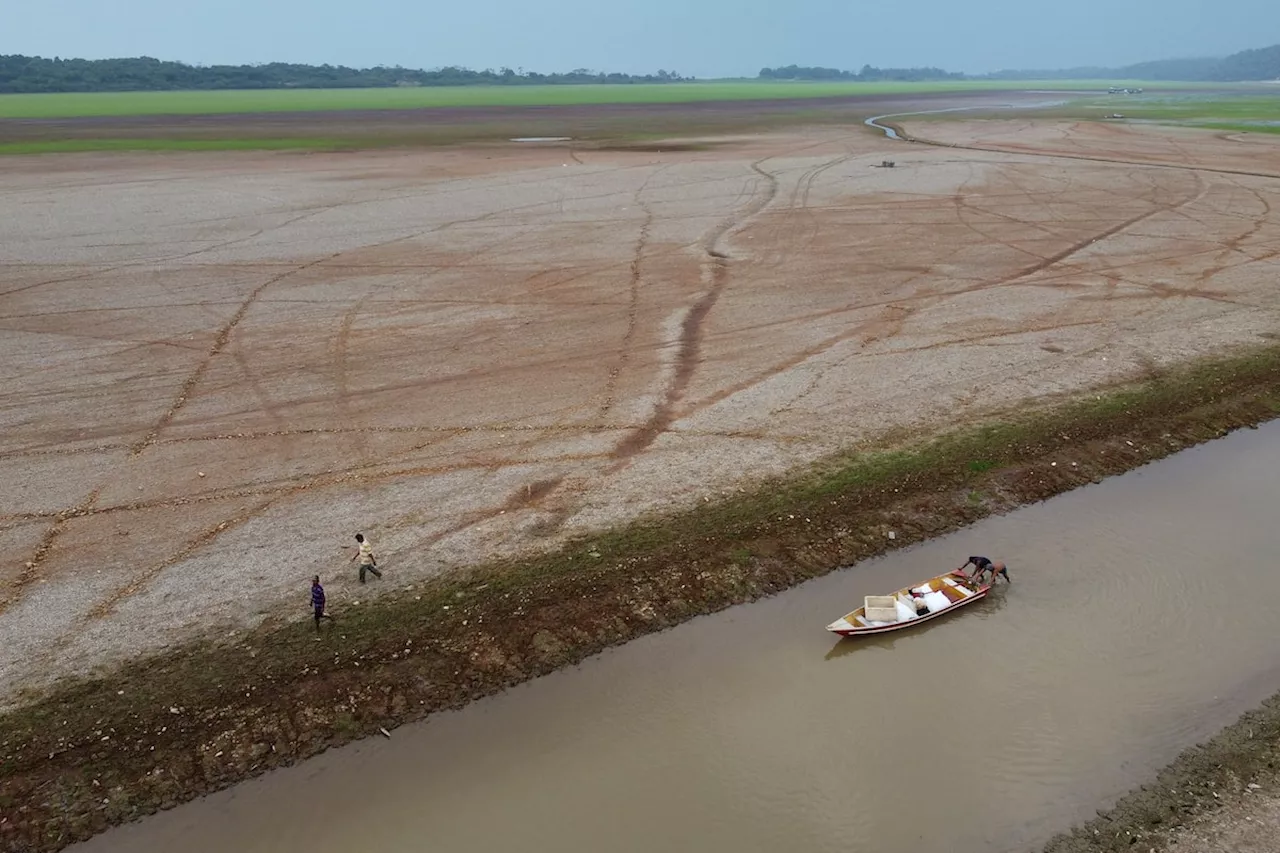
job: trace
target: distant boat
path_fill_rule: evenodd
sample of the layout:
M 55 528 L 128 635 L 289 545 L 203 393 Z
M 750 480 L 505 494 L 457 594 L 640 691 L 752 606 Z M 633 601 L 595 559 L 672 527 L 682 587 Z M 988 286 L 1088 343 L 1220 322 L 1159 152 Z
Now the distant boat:
M 959 571 L 954 571 L 914 586 L 904 588 L 891 595 L 865 597 L 863 606 L 827 626 L 827 630 L 845 636 L 855 636 L 884 633 L 907 628 L 938 617 L 985 597 L 990 590 L 990 585 L 975 581 Z M 923 600 L 927 612 L 916 612 L 916 600 Z M 912 595 L 913 591 L 920 594 L 918 598 Z

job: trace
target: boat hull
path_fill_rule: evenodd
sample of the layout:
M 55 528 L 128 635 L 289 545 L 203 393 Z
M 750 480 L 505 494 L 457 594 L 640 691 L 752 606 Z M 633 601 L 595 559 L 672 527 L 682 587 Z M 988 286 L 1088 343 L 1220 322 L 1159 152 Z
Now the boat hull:
M 953 572 L 938 577 L 917 586 L 921 588 L 928 586 L 947 583 L 953 586 L 960 586 L 953 580 L 957 578 L 962 579 L 963 588 L 967 590 L 968 594 L 946 606 L 917 617 L 884 624 L 857 624 L 856 619 L 863 613 L 861 609 L 853 612 L 827 626 L 827 630 L 843 637 L 851 637 L 881 634 L 905 630 L 941 617 L 981 599 L 985 598 L 990 591 L 990 585 L 977 585 L 961 573 Z M 897 596 L 906 593 L 915 587 L 908 587 L 893 594 Z

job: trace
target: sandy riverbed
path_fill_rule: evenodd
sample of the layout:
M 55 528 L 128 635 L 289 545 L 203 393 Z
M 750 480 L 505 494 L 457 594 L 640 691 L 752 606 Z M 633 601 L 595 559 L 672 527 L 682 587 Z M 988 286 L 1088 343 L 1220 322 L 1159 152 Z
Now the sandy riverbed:
M 1280 228 L 1270 209 L 1280 169 L 1280 140 L 1144 127 L 1032 122 L 922 122 L 911 131 L 977 149 L 894 144 L 858 126 L 718 139 L 701 151 L 572 151 L 562 146 L 494 146 L 359 154 L 94 155 L 0 160 L 0 352 L 12 371 L 0 416 L 0 471 L 9 485 L 1 505 L 0 694 L 155 648 L 203 629 L 226 631 L 305 610 L 307 579 L 321 572 L 336 603 L 364 597 L 347 562 L 355 530 L 371 534 L 391 587 L 494 555 L 547 546 L 579 531 L 708 496 L 896 429 L 962 420 L 1023 400 L 1086 387 L 1277 331 L 1274 267 Z

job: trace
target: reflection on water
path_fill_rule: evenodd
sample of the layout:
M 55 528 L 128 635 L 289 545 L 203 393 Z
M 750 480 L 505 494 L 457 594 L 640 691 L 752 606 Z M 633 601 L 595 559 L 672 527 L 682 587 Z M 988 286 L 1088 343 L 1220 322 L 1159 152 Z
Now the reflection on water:
M 1280 429 L 1274 426 L 1233 436 L 1132 473 L 821 578 L 783 595 L 709 616 L 606 653 L 591 661 L 380 739 L 356 744 L 95 839 L 76 850 L 145 853 L 418 851 L 489 852 L 517 845 L 523 853 L 651 853 L 655 850 L 928 853 L 1025 850 L 1092 812 L 1280 686 L 1274 655 L 1275 608 L 1260 603 L 1280 602 L 1280 573 L 1273 570 L 1280 534 L 1274 518 L 1280 472 Z M 836 643 L 823 627 L 863 599 L 943 572 L 974 552 L 1009 562 L 1016 581 L 949 616 L 903 632 Z

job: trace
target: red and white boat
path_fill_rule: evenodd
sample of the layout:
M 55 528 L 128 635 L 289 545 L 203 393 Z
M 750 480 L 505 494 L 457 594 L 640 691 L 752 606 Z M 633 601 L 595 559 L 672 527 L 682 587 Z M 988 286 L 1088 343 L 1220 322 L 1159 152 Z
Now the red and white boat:
M 828 625 L 826 630 L 845 636 L 855 636 L 884 633 L 904 629 L 936 618 L 985 597 L 990 590 L 990 585 L 973 580 L 962 572 L 954 571 L 885 596 L 866 596 L 862 607 Z

